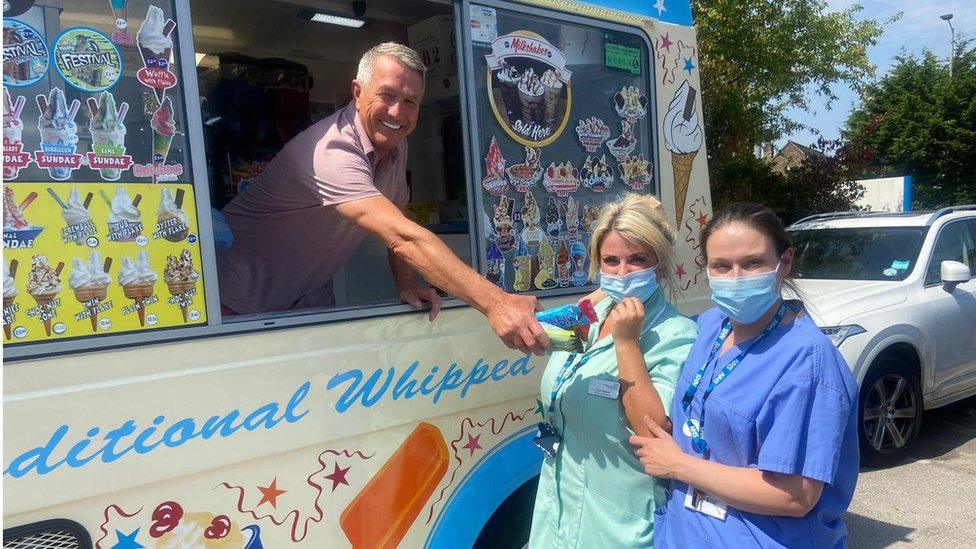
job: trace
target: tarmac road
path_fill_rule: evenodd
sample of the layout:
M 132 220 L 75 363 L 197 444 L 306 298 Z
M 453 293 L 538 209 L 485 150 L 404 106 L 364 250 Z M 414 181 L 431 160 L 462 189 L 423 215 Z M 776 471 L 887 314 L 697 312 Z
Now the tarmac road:
M 849 533 L 849 546 L 854 549 L 888 547 L 937 548 L 976 547 L 976 397 L 924 413 L 922 430 L 904 462 L 889 469 L 874 470 L 862 468 L 854 498 L 846 519 Z

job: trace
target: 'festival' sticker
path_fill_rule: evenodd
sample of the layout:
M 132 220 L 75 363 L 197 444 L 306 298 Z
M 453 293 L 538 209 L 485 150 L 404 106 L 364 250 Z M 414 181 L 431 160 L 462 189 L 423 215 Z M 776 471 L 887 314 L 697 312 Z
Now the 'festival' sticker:
M 83 92 L 92 93 L 103 91 L 113 87 L 122 76 L 122 61 L 118 50 L 109 37 L 96 30 L 82 27 L 67 29 L 57 37 L 53 46 L 55 67 L 59 75 L 71 86 Z
M 47 72 L 49 64 L 49 53 L 43 36 L 35 29 L 29 25 L 16 19 L 9 19 L 5 17 L 3 21 L 3 82 L 4 86 L 22 87 L 31 85 L 40 80 Z

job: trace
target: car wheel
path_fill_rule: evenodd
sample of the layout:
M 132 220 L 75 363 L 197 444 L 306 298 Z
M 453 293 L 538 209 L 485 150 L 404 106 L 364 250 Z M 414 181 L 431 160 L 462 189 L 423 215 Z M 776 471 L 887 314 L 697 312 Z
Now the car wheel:
M 475 543 L 472 549 L 523 548 L 528 544 L 539 477 L 537 476 L 525 483 L 508 497 L 498 509 L 494 512 Z
M 862 461 L 869 466 L 888 467 L 902 460 L 910 443 L 920 430 L 923 407 L 921 387 L 915 370 L 903 361 L 893 358 L 882 358 L 874 364 L 864 380 L 859 392 L 859 435 Z

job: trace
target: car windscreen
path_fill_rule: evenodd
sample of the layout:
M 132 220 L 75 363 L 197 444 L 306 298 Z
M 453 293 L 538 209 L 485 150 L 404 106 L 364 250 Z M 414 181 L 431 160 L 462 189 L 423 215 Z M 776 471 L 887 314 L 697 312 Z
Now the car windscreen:
M 790 231 L 796 250 L 796 254 L 793 276 L 800 279 L 862 280 L 871 281 L 896 281 L 905 279 L 914 268 L 925 233 L 926 227 L 870 227 L 866 228 L 845 228 L 798 230 Z

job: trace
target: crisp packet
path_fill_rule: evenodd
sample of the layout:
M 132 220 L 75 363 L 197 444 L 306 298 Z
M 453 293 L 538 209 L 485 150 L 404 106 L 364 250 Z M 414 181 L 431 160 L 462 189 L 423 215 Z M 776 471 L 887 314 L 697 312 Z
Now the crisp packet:
M 598 320 L 597 316 L 592 304 L 589 300 L 584 299 L 577 304 L 569 304 L 535 313 L 539 322 L 563 329 L 570 329 L 576 326 L 592 324 Z
M 552 350 L 556 351 L 575 352 L 582 352 L 582 342 L 575 331 L 563 329 L 552 325 L 540 322 L 541 325 L 549 337 L 552 344 Z

